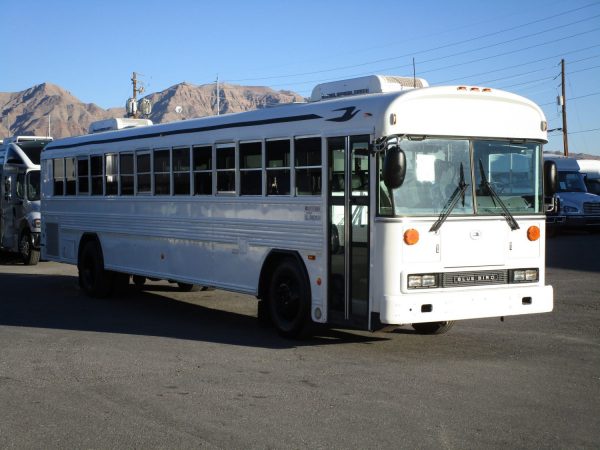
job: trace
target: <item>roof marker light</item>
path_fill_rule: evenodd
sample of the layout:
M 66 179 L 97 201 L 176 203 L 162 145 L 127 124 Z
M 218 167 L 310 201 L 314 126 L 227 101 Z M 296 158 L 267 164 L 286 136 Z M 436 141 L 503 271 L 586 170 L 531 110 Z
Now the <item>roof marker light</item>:
M 458 89 L 456 90 L 461 91 L 467 91 L 467 87 L 465 86 L 460 86 L 456 88 Z
M 470 91 L 474 92 L 478 92 L 481 90 L 477 87 L 472 87 L 471 86 Z
M 490 88 L 484 88 L 483 87 L 482 92 L 492 92 L 492 89 Z

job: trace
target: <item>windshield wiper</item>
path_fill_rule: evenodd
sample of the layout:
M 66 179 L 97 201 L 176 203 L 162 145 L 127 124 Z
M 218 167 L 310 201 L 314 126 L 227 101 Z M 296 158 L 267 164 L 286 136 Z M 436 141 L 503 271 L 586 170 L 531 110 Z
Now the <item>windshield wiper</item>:
M 513 231 L 520 228 L 518 224 L 504 203 L 487 180 L 481 159 L 479 159 L 479 165 L 481 177 L 481 184 L 487 191 L 492 199 L 494 206 L 499 205 L 502 211 L 501 215 L 504 217 L 511 229 Z
M 435 232 L 439 230 L 456 205 L 460 197 L 462 200 L 462 205 L 464 208 L 465 202 L 465 191 L 469 185 L 465 183 L 464 174 L 464 170 L 462 162 L 460 165 L 460 179 L 458 184 L 456 188 L 447 202 L 435 223 L 432 226 L 429 231 L 431 232 Z

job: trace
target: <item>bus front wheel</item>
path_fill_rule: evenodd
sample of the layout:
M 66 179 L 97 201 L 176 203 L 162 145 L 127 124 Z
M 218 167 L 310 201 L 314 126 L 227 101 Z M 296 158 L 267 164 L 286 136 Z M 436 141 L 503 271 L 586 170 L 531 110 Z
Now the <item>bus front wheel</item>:
M 445 321 L 443 322 L 438 322 L 416 323 L 412 324 L 413 329 L 420 334 L 426 334 L 430 335 L 437 334 L 441 334 L 445 333 L 450 330 L 453 326 L 455 322 L 453 321 Z
M 268 306 L 272 322 L 275 326 L 280 334 L 285 337 L 296 338 L 301 336 L 306 329 L 310 316 L 310 302 L 309 289 L 307 283 L 306 278 L 298 264 L 292 258 L 286 258 L 274 269 L 271 279 L 268 292 Z
M 104 265 L 102 251 L 100 245 L 95 241 L 88 241 L 84 246 L 79 257 L 78 262 L 79 284 L 82 290 L 89 296 L 99 298 L 108 296 L 112 290 L 114 273 L 104 269 Z

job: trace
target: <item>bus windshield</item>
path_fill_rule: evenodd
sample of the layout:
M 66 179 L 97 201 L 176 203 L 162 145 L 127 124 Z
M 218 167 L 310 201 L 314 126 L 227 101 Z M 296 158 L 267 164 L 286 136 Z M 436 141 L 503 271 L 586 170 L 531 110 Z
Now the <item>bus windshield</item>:
M 513 143 L 508 141 L 490 140 L 445 139 L 428 138 L 417 140 L 402 140 L 399 145 L 406 155 L 406 175 L 402 186 L 391 191 L 380 181 L 378 215 L 389 216 L 427 216 L 440 214 L 451 200 L 455 200 L 449 215 L 502 215 L 503 207 L 513 214 L 538 214 L 543 212 L 542 184 L 540 167 L 541 147 L 540 143 Z M 383 154 L 380 160 L 380 167 L 383 160 Z
M 33 170 L 28 173 L 26 178 L 27 188 L 26 190 L 27 194 L 27 199 L 30 201 L 40 201 L 40 170 Z

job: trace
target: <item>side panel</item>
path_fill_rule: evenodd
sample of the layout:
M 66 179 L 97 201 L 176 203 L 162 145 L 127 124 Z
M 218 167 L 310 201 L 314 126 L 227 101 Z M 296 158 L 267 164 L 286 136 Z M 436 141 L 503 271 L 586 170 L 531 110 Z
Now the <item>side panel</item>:
M 322 221 L 313 211 L 320 210 L 320 198 L 295 201 L 263 200 L 259 203 L 237 199 L 215 202 L 210 199 L 203 200 L 193 199 L 107 199 L 54 198 L 44 200 L 43 240 L 45 244 L 44 258 L 76 264 L 79 241 L 84 232 L 97 234 L 102 245 L 106 268 L 129 273 L 219 287 L 231 290 L 256 294 L 262 263 L 270 249 L 275 248 L 301 251 L 301 255 L 316 255 L 314 260 L 306 259 L 311 279 L 319 277 L 319 271 L 313 268 L 320 265 L 323 252 Z

